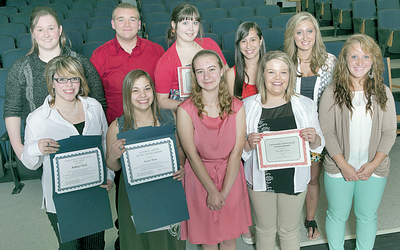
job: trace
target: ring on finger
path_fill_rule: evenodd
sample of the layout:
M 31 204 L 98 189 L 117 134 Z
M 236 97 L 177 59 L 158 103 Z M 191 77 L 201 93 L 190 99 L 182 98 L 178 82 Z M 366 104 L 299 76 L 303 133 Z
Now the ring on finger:
M 119 149 L 122 150 L 123 150 L 123 147 L 122 149 L 120 145 Z
M 47 147 L 51 146 L 50 145 L 48 141 L 47 143 Z

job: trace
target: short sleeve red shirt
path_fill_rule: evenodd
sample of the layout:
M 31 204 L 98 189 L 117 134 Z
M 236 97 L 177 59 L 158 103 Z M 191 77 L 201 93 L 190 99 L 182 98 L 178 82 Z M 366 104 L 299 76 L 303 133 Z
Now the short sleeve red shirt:
M 164 49 L 159 45 L 148 40 L 144 39 L 138 37 L 136 46 L 130 54 L 123 49 L 116 38 L 109 41 L 95 50 L 92 55 L 90 60 L 98 72 L 103 84 L 107 105 L 106 117 L 109 124 L 118 117 L 120 117 L 123 113 L 122 90 L 122 85 L 124 77 L 131 71 L 137 69 L 141 69 L 147 72 L 154 80 L 154 70 L 158 61 L 164 53 Z
M 155 85 L 157 93 L 170 93 L 170 89 L 179 89 L 178 74 L 178 67 L 182 67 L 181 62 L 176 49 L 176 43 L 174 43 L 165 53 L 161 58 L 157 64 L 155 71 Z M 195 42 L 199 44 L 203 49 L 208 50 L 212 50 L 218 53 L 223 61 L 224 65 L 227 63 L 220 48 L 211 38 L 196 38 Z

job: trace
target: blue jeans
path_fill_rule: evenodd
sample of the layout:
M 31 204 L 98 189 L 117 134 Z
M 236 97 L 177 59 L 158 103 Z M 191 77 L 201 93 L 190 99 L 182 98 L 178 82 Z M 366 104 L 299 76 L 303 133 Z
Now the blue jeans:
M 387 178 L 370 177 L 368 181 L 361 180 L 354 182 L 348 182 L 343 178 L 332 178 L 324 171 L 324 177 L 325 189 L 328 202 L 328 207 L 326 221 L 326 231 L 330 250 L 344 250 L 345 224 L 348 218 L 354 197 L 354 212 L 356 216 L 356 250 L 372 250 L 374 245 L 377 228 L 377 212 L 386 184 Z

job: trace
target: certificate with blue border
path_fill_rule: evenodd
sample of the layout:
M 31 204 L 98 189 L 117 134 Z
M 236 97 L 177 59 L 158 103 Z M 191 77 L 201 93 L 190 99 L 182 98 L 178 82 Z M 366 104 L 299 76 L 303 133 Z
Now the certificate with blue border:
M 130 185 L 134 185 L 173 176 L 171 175 L 178 170 L 174 141 L 168 137 L 167 138 L 159 139 L 138 143 L 127 145 L 125 145 L 126 150 L 123 154 L 124 163 L 128 179 L 127 180 Z
M 126 150 L 124 157 L 121 157 L 122 172 L 130 205 L 132 214 L 132 219 L 138 234 L 161 228 L 177 228 L 169 226 L 189 219 L 189 215 L 187 207 L 186 199 L 181 181 L 173 179 L 172 175 L 179 167 L 179 159 L 177 152 L 174 128 L 171 126 L 164 126 L 160 127 L 145 127 L 117 134 L 118 139 L 126 138 Z M 129 161 L 123 158 L 128 157 Z
M 55 191 L 59 194 L 83 189 L 101 185 L 104 181 L 105 176 L 104 171 L 103 162 L 100 149 L 96 147 L 87 149 L 64 153 L 57 153 L 53 159 L 53 170 L 55 174 Z
M 102 145 L 102 136 L 80 136 L 74 136 L 58 141 L 60 146 L 59 151 L 55 154 L 50 155 L 50 159 L 52 172 L 53 190 L 53 198 L 56 210 L 59 231 L 61 242 L 63 243 L 90 235 L 113 227 L 112 217 L 110 203 L 108 193 L 106 189 L 98 186 L 106 183 L 106 168 Z

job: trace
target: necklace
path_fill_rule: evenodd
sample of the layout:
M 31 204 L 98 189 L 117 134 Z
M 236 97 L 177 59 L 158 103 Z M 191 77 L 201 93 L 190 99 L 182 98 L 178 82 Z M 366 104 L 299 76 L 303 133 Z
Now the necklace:
M 76 118 L 78 113 L 78 102 L 76 102 L 75 109 L 71 114 L 65 113 L 67 112 L 63 112 L 56 104 L 54 104 L 56 108 L 62 116 L 66 118 L 71 120 Z
M 301 64 L 302 63 L 310 63 L 311 61 L 311 59 L 309 58 L 305 59 L 299 58 Z

